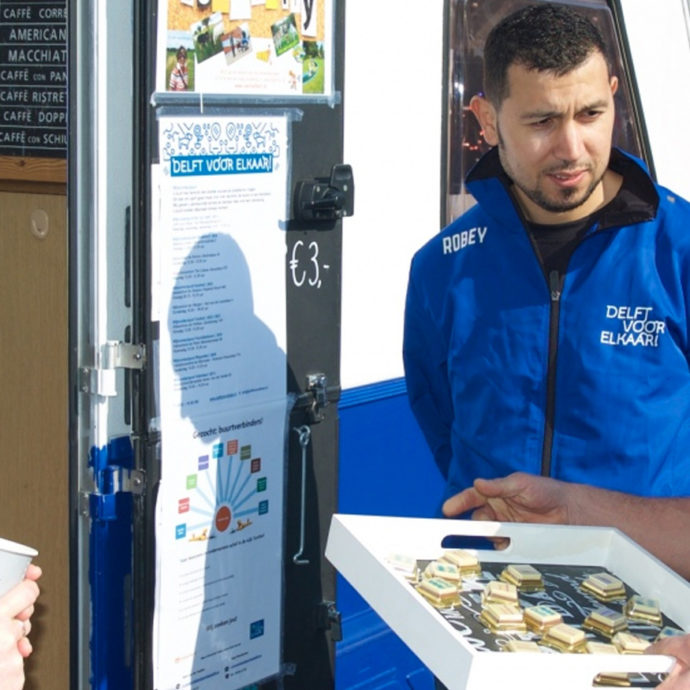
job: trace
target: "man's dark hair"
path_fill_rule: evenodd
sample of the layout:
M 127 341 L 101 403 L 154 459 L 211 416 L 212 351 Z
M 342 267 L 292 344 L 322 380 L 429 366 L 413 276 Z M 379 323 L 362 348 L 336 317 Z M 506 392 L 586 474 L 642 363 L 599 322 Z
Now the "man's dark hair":
M 489 101 L 497 108 L 508 95 L 507 69 L 512 65 L 521 65 L 530 70 L 552 71 L 559 76 L 566 74 L 583 63 L 594 52 L 600 52 L 606 59 L 606 45 L 598 28 L 582 14 L 565 5 L 550 3 L 530 5 L 507 16 L 491 29 L 486 41 L 484 51 L 484 90 Z

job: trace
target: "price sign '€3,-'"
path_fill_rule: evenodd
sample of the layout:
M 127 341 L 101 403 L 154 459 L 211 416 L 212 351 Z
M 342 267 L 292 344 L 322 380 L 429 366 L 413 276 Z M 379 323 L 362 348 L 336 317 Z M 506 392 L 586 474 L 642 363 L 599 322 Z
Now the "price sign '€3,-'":
M 319 246 L 315 240 L 307 243 L 299 239 L 293 246 L 290 255 L 289 266 L 293 283 L 297 287 L 307 286 L 319 289 L 322 285 L 321 270 L 328 271 L 331 265 L 320 263 Z

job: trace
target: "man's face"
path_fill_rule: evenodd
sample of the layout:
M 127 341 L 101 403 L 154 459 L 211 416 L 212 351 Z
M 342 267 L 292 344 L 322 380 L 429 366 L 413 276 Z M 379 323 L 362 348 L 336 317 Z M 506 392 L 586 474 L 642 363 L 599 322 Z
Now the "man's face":
M 580 66 L 562 77 L 549 72 L 540 72 L 517 65 L 511 66 L 508 71 L 509 93 L 496 113 L 493 108 L 494 126 L 485 127 L 485 136 L 491 145 L 497 144 L 501 163 L 515 185 L 520 203 L 531 220 L 542 223 L 556 223 L 576 220 L 590 214 L 605 201 L 603 179 L 609 161 L 614 120 L 613 95 L 617 87 L 616 77 L 609 78 L 606 62 L 601 54 L 595 52 Z

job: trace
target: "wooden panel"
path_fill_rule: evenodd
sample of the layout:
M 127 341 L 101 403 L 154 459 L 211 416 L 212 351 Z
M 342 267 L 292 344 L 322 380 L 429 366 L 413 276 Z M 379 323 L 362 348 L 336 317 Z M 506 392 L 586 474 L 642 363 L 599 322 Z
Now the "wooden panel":
M 69 683 L 69 539 L 68 521 L 67 246 L 66 197 L 53 195 L 0 193 L 0 392 L 0 451 L 2 455 L 2 499 L 0 503 L 0 536 L 36 546 L 40 554 L 36 561 L 44 570 L 31 639 L 35 650 L 28 661 L 26 690 L 67 690 Z
M 35 158 L 15 156 L 0 156 L 0 179 L 16 181 L 66 183 L 67 173 L 67 160 L 55 158 Z

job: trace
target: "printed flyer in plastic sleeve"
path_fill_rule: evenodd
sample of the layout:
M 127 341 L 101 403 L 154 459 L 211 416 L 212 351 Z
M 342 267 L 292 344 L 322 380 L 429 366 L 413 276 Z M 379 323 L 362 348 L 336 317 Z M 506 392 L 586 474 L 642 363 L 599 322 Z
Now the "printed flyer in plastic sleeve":
M 160 0 L 159 5 L 157 72 L 157 91 L 282 96 L 286 95 L 313 96 L 329 96 L 333 88 L 333 0 Z
M 154 630 L 154 686 L 159 690 L 194 688 L 200 690 L 239 689 L 280 672 L 281 652 L 283 493 L 287 404 L 285 341 L 285 213 L 287 206 L 287 119 L 283 117 L 164 117 L 159 120 L 161 162 L 156 175 L 155 245 L 158 250 L 160 341 L 159 385 L 161 442 L 161 477 L 156 508 L 157 579 Z

